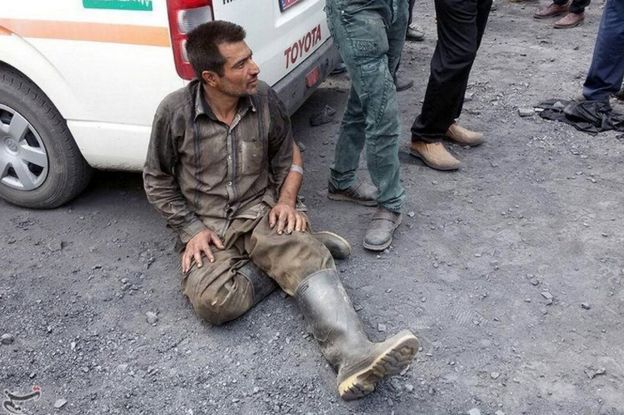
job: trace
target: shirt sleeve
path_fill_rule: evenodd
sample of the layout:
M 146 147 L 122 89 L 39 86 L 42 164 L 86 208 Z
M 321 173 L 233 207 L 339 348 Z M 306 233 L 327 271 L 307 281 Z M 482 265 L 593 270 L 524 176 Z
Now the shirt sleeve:
M 203 223 L 189 207 L 181 191 L 174 173 L 177 157 L 174 134 L 171 124 L 172 111 L 167 109 L 166 105 L 161 104 L 154 118 L 148 152 L 143 172 L 144 187 L 148 200 L 154 207 L 166 220 L 169 226 L 176 231 L 181 241 L 186 244 L 194 235 L 207 228 Z
M 278 195 L 284 180 L 288 174 L 292 163 L 293 139 L 290 117 L 288 115 L 284 105 L 272 88 L 269 88 L 268 95 L 268 104 L 270 115 L 270 126 L 268 139 L 269 143 L 269 161 L 272 180 L 276 187 Z

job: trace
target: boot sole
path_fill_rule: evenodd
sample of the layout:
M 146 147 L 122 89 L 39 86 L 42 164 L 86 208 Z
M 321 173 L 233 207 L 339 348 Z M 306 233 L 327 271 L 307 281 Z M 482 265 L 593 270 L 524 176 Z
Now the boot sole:
M 342 201 L 354 203 L 359 204 L 365 206 L 377 206 L 377 201 L 357 200 L 341 194 L 339 194 L 329 193 L 328 191 L 327 195 L 328 199 L 336 201 Z
M 567 29 L 577 27 L 583 24 L 584 22 L 585 21 L 580 21 L 580 22 L 570 25 L 563 25 L 565 26 L 559 25 L 554 25 L 552 26 L 556 29 Z
M 457 140 L 448 136 L 445 136 L 446 141 L 462 146 L 476 147 L 481 145 L 485 143 L 485 139 L 482 138 L 478 140 L 470 142 L 463 142 L 459 140 Z
M 534 15 L 533 18 L 539 20 L 544 20 L 562 16 L 569 12 L 568 11 L 564 11 L 564 12 L 548 15 L 541 16 L 537 15 Z
M 449 167 L 436 165 L 431 163 L 424 157 L 417 152 L 410 149 L 409 153 L 410 155 L 419 159 L 426 165 L 431 168 L 436 170 L 443 171 L 454 171 L 459 170 L 460 166 L 454 167 Z
M 385 377 L 395 375 L 400 373 L 411 364 L 419 348 L 419 343 L 416 337 L 407 330 L 396 335 L 397 339 L 385 350 L 367 366 L 361 369 L 341 382 L 338 386 L 338 390 L 342 399 L 348 401 L 361 398 L 369 394 L 374 391 L 378 382 Z

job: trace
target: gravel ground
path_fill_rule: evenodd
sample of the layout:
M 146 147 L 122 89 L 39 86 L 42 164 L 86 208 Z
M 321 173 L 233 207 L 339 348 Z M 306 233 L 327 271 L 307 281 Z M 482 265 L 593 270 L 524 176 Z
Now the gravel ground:
M 0 389 L 25 395 L 35 384 L 41 387 L 42 397 L 22 404 L 32 414 L 450 414 L 624 415 L 624 333 L 623 182 L 621 165 L 624 139 L 612 132 L 591 136 L 534 115 L 520 117 L 519 112 L 546 98 L 571 98 L 579 94 L 590 59 L 603 1 L 595 0 L 587 11 L 586 25 L 572 30 L 553 30 L 548 23 L 530 18 L 537 4 L 500 2 L 491 19 L 471 77 L 462 125 L 486 132 L 488 142 L 479 148 L 450 147 L 465 165 L 459 173 L 431 171 L 402 150 L 402 179 L 408 194 L 404 221 L 391 248 L 379 255 L 365 252 L 360 244 L 372 209 L 327 201 L 325 194 L 328 169 L 349 81 L 344 75 L 330 79 L 293 118 L 297 141 L 303 144 L 307 175 L 303 191 L 315 228 L 337 230 L 354 245 L 352 257 L 338 264 L 339 272 L 372 338 L 379 340 L 407 326 L 419 336 L 423 349 L 408 372 L 382 384 L 371 397 L 352 403 L 341 402 L 335 391 L 335 375 L 320 354 L 292 299 L 276 292 L 241 319 L 221 327 L 211 327 L 197 318 L 179 289 L 177 260 L 172 249 L 173 237 L 146 201 L 139 174 L 98 173 L 88 191 L 69 205 L 52 211 L 31 211 L 0 203 Z M 420 1 L 417 19 L 427 32 L 425 42 L 405 44 L 403 71 L 415 80 L 415 88 L 400 94 L 405 148 L 410 124 L 420 108 L 435 40 L 433 5 Z M 328 103 L 339 111 L 333 122 L 311 129 L 308 118 Z

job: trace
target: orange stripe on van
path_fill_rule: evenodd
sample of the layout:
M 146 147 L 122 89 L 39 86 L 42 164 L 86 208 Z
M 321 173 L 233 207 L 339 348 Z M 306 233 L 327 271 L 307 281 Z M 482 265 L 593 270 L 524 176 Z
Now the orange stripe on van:
M 125 25 L 59 21 L 30 20 L 22 19 L 0 19 L 0 35 L 6 35 L 14 33 L 22 37 L 85 41 L 142 45 L 155 46 L 170 46 L 170 40 L 168 29 L 164 27 Z

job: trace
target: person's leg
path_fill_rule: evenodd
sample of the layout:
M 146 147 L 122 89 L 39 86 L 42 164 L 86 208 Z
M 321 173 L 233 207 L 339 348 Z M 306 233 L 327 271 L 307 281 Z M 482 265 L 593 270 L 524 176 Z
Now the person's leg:
M 334 161 L 330 169 L 329 185 L 330 189 L 336 191 L 349 189 L 355 185 L 357 179 L 356 172 L 359 165 L 360 155 L 364 147 L 365 141 L 365 118 L 361 104 L 357 93 L 351 85 L 347 103 L 339 131 L 335 149 Z
M 475 55 L 480 46 L 482 38 L 484 34 L 490 12 L 492 0 L 477 0 L 476 8 L 477 12 L 476 19 L 476 31 L 477 41 Z M 455 112 L 455 119 L 460 117 L 463 107 L 464 99 L 468 84 L 469 76 L 466 76 L 462 81 L 461 85 L 457 88 L 460 88 L 460 95 Z M 474 58 L 467 70 L 468 74 L 470 73 L 474 60 Z
M 330 254 L 325 247 L 308 232 L 296 232 L 279 235 L 268 226 L 268 217 L 265 216 L 249 236 L 245 238 L 245 249 L 253 262 L 275 280 L 284 291 L 295 298 L 315 337 L 319 342 L 322 352 L 338 373 L 337 384 L 340 396 L 346 400 L 356 399 L 373 391 L 378 381 L 384 377 L 399 373 L 411 363 L 418 348 L 418 341 L 412 333 L 405 330 L 382 343 L 372 343 L 368 338 L 345 290 L 340 281 Z
M 421 113 L 416 119 L 411 129 L 412 135 L 420 140 L 428 142 L 435 142 L 443 139 L 449 127 L 453 122 L 462 101 L 470 71 L 475 58 L 478 45 L 477 14 L 477 0 L 435 0 L 438 23 L 438 39 L 435 51 L 431 61 L 429 81 L 427 87 Z
M 615 0 L 607 0 L 600 24 L 593 54 L 592 62 L 583 87 L 583 95 L 587 100 L 608 101 L 610 95 L 617 93 L 621 86 L 624 75 L 624 2 Z
M 564 14 L 568 12 L 569 8 L 568 4 L 569 0 L 553 0 L 552 2 L 542 7 L 538 8 L 534 14 L 533 17 L 537 19 L 544 19 L 559 16 Z
M 409 0 L 408 3 L 408 23 L 407 21 L 408 26 L 412 24 L 413 15 L 413 11 L 415 4 L 415 0 Z
M 399 211 L 404 198 L 404 190 L 399 180 L 398 139 L 400 131 L 395 87 L 388 60 L 389 45 L 386 30 L 386 22 L 381 14 L 375 10 L 350 7 L 348 2 L 336 1 L 328 1 L 326 8 L 330 30 L 350 73 L 352 88 L 358 99 L 350 98 L 336 148 L 334 168 L 332 172 L 331 182 L 344 186 L 354 180 L 357 156 L 354 152 L 361 147 L 362 134 L 365 136 L 368 169 L 372 180 L 379 191 L 377 197 L 378 204 L 392 211 Z M 358 100 L 361 108 L 354 107 Z M 348 168 L 336 168 L 340 166 L 348 166 Z
M 249 260 L 248 256 L 244 249 L 244 236 L 250 233 L 260 219 L 253 220 L 249 219 L 238 219 L 233 221 L 224 236 L 223 241 L 225 250 L 213 249 L 215 262 L 210 263 L 205 257 L 201 268 L 194 263 L 189 272 L 182 276 L 182 286 L 183 292 L 189 299 L 196 313 L 212 324 L 219 325 L 239 317 L 268 295 L 276 288 L 277 284 Z
M 572 0 L 572 1 L 568 8 L 569 12 L 562 18 L 556 21 L 553 25 L 554 28 L 559 29 L 573 28 L 583 23 L 584 19 L 584 13 L 585 7 L 591 2 L 588 0 Z
M 572 0 L 572 1 L 569 8 L 569 12 L 579 14 L 584 13 L 586 7 L 589 6 L 591 0 Z
M 417 41 L 423 41 L 425 37 L 424 33 L 420 27 L 417 24 L 413 23 L 413 13 L 415 2 L 415 0 L 409 0 L 408 9 L 409 14 L 408 15 L 408 24 L 406 30 L 406 37 L 405 35 L 406 40 Z
M 237 318 L 254 306 L 276 288 L 276 284 L 252 263 L 235 249 L 215 250 L 215 263 L 210 263 L 205 259 L 202 268 L 193 265 L 191 269 L 182 279 L 183 292 L 189 299 L 196 313 L 201 317 L 214 325 L 219 325 Z
M 387 54 L 388 58 L 388 66 L 391 74 L 395 77 L 400 62 L 405 40 L 405 35 L 408 25 L 408 20 L 411 19 L 411 8 L 414 0 L 409 0 L 410 5 L 407 0 L 397 0 L 397 9 L 394 14 L 394 20 L 391 25 L 387 26 L 386 30 L 388 42 L 388 50 Z

